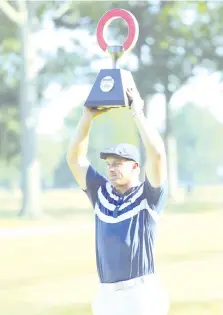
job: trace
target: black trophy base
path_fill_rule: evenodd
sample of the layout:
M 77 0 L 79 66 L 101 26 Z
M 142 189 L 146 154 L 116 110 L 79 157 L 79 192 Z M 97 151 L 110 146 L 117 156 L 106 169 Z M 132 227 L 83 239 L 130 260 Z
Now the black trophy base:
M 84 105 L 86 107 L 102 109 L 106 108 L 125 107 L 129 107 L 130 105 L 126 92 L 127 88 L 135 88 L 135 83 L 133 78 L 131 72 L 121 69 L 102 69 L 98 75 L 94 84 Z

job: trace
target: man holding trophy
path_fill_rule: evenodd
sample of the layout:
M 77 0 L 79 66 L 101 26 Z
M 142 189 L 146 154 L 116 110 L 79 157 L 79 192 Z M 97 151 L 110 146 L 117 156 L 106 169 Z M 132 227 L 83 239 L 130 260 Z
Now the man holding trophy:
M 71 142 L 67 155 L 67 161 L 70 169 L 82 190 L 86 193 L 94 208 L 95 213 L 96 253 L 97 268 L 99 279 L 99 289 L 92 307 L 93 315 L 168 315 L 168 299 L 158 279 L 154 263 L 154 247 L 156 228 L 160 214 L 163 209 L 167 194 L 167 173 L 165 147 L 161 137 L 143 113 L 143 102 L 133 82 L 131 75 L 124 73 L 119 69 L 101 70 L 85 104 L 82 117 L 76 129 L 74 137 Z M 114 107 L 126 106 L 131 113 L 144 145 L 146 154 L 145 177 L 144 182 L 140 182 L 139 176 L 140 172 L 140 156 L 136 147 L 129 144 L 122 143 L 103 150 L 99 156 L 105 161 L 107 168 L 107 179 L 98 173 L 90 164 L 87 157 L 89 133 L 94 119 Z M 135 38 L 137 22 L 130 12 L 119 9 L 115 9 L 106 13 L 99 22 L 97 35 L 100 42 L 100 25 L 104 26 L 109 20 L 119 17 L 123 18 L 129 23 L 129 33 L 133 32 L 135 37 L 121 47 L 104 47 L 103 43 L 99 43 L 102 48 L 109 51 L 113 56 L 114 66 L 119 56 L 123 53 L 122 49 L 127 50 Z

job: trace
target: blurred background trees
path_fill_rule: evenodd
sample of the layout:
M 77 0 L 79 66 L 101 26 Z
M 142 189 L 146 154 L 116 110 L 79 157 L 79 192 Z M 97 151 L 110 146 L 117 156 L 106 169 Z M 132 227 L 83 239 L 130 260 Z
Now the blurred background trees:
M 21 211 L 35 213 L 36 198 L 31 194 L 34 188 L 38 195 L 38 172 L 41 172 L 41 186 L 45 188 L 74 186 L 75 182 L 70 173 L 65 162 L 65 155 L 69 139 L 81 114 L 82 105 L 100 68 L 111 65 L 110 59 L 98 47 L 95 35 L 97 24 L 101 16 L 113 7 L 126 9 L 132 12 L 138 20 L 140 31 L 138 41 L 134 49 L 120 60 L 120 66 L 131 71 L 142 96 L 147 104 L 145 111 L 148 116 L 153 117 L 154 112 L 160 116 L 159 128 L 165 140 L 169 163 L 173 159 L 168 141 L 174 139 L 177 152 L 176 167 L 177 185 L 206 185 L 219 183 L 219 168 L 223 163 L 223 146 L 221 145 L 223 133 L 223 109 L 215 117 L 207 104 L 198 104 L 196 87 L 188 100 L 185 95 L 178 107 L 176 96 L 181 90 L 198 82 L 201 86 L 203 77 L 215 78 L 220 90 L 223 66 L 223 31 L 222 26 L 223 6 L 222 2 L 202 1 L 197 2 L 177 1 L 131 1 L 97 2 L 93 7 L 91 2 L 65 1 L 19 1 L 15 2 L 3 0 L 0 5 L 0 76 L 1 80 L 0 93 L 0 186 L 9 188 L 22 187 L 24 199 Z M 126 120 L 126 113 L 121 110 L 107 114 L 95 123 L 92 132 L 89 153 L 91 161 L 103 173 L 103 165 L 98 158 L 99 149 L 109 144 L 124 141 L 140 145 L 136 130 L 130 118 Z M 114 43 L 121 43 L 127 34 L 127 27 L 124 21 L 119 19 L 111 23 L 106 38 Z M 26 3 L 27 19 L 16 21 L 12 12 L 21 12 L 21 3 Z M 58 113 L 66 117 L 61 124 L 50 133 L 51 125 L 56 124 Z M 39 132 L 43 118 L 49 122 L 47 130 Z M 218 99 L 213 97 L 213 107 L 219 108 L 220 94 Z M 210 92 L 214 96 L 213 89 L 210 82 Z M 209 88 L 205 80 L 204 90 Z M 42 168 L 38 171 L 38 159 Z M 31 55 L 31 61 L 27 56 L 28 50 Z M 30 27 L 24 26 L 28 22 Z

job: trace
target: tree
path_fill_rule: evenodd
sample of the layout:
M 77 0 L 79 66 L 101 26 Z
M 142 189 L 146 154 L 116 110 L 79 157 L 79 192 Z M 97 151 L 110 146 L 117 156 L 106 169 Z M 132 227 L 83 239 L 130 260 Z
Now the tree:
M 215 119 L 209 111 L 194 104 L 186 104 L 181 109 L 176 112 L 173 118 L 173 131 L 177 139 L 178 159 L 179 180 L 183 183 L 193 182 L 195 184 L 202 184 L 206 183 L 211 184 L 216 184 L 218 179 L 216 171 L 221 162 L 223 154 L 222 140 L 223 134 L 223 125 Z
M 37 95 L 35 78 L 36 74 L 34 68 L 34 61 L 36 56 L 36 52 L 31 39 L 34 13 L 35 9 L 35 4 L 31 4 L 26 1 L 18 0 L 17 3 L 18 10 L 17 10 L 7 2 L 4 0 L 1 3 L 1 9 L 13 22 L 17 23 L 19 31 L 21 43 L 21 55 L 20 72 L 21 76 L 20 91 L 21 121 L 21 137 L 22 159 L 21 158 L 22 166 L 22 184 L 21 182 L 23 196 L 22 207 L 20 213 L 22 216 L 27 215 L 33 217 L 40 215 L 40 188 L 39 165 L 37 155 L 36 135 L 35 131 L 36 125 L 34 110 L 37 104 Z
M 52 16 L 57 27 L 73 34 L 73 48 L 69 50 L 61 46 L 53 56 L 44 54 L 45 64 L 38 76 L 39 97 L 43 96 L 45 88 L 53 79 L 65 86 L 81 82 L 93 83 L 96 74 L 89 65 L 100 58 L 93 52 L 96 41 L 95 37 L 96 27 L 100 17 L 111 8 L 118 7 L 130 10 L 138 19 L 140 26 L 140 36 L 135 48 L 126 60 L 123 67 L 131 70 L 142 95 L 145 99 L 156 93 L 164 93 L 166 100 L 166 114 L 167 112 L 165 139 L 167 144 L 168 135 L 173 135 L 172 127 L 172 117 L 170 105 L 172 96 L 178 88 L 185 84 L 190 77 L 196 74 L 201 67 L 205 67 L 212 71 L 222 69 L 221 44 L 219 35 L 222 31 L 221 17 L 223 4 L 210 1 L 202 2 L 180 2 L 162 1 L 150 2 L 146 1 L 130 2 L 125 1 L 115 2 L 103 1 L 92 7 L 92 3 L 84 1 L 62 2 L 49 1 L 37 3 L 36 14 L 40 25 L 46 17 Z M 14 146 L 9 150 L 17 155 L 19 151 L 18 140 L 18 111 L 13 96 L 12 106 L 15 110 L 13 112 L 13 118 L 7 117 L 1 126 L 14 137 Z M 118 40 L 122 41 L 127 31 L 126 25 L 119 20 L 112 23 L 109 29 L 110 35 Z M 9 29 L 4 28 L 6 42 L 9 42 L 13 57 L 10 61 L 10 66 L 15 70 L 18 62 L 16 45 L 12 46 L 12 42 L 17 43 L 14 39 L 10 41 Z M 18 84 L 18 78 L 14 77 L 12 86 L 8 84 L 3 89 L 2 99 L 8 98 L 15 95 L 15 88 Z M 92 52 L 87 55 L 85 48 L 86 42 L 82 39 L 92 34 L 94 39 L 87 45 L 92 45 Z M 131 68 L 132 56 L 136 62 L 136 69 Z M 5 141 L 4 150 L 6 145 L 9 149 L 9 141 Z M 188 11 L 193 17 L 188 19 Z M 0 77 L 2 72 L 2 68 L 0 68 Z M 7 107 L 10 104 L 8 100 Z M 13 123 L 11 128 L 11 120 Z
M 19 74 L 18 76 L 19 54 L 19 44 L 16 35 L 17 25 L 10 20 L 8 18 L 0 9 L 0 18 L 1 22 L 0 27 L 0 35 L 1 39 L 0 44 L 0 58 L 1 62 L 0 71 L 0 78 L 1 82 L 0 91 L 0 136 L 1 134 L 0 143 L 0 159 L 12 163 L 13 159 L 19 152 L 18 140 L 19 128 L 19 118 L 17 102 L 17 97 Z M 0 8 L 3 7 L 4 2 L 1 1 Z
M 216 40 L 220 29 L 222 29 L 221 16 L 218 12 L 222 5 L 214 5 L 210 2 L 191 3 L 170 1 L 142 1 L 134 2 L 121 1 L 117 2 L 101 2 L 99 6 L 92 7 L 90 2 L 72 3 L 55 18 L 55 22 L 58 27 L 65 27 L 69 29 L 81 29 L 85 28 L 89 30 L 89 34 L 95 33 L 97 24 L 101 16 L 110 9 L 116 7 L 126 9 L 132 12 L 140 23 L 140 27 L 139 38 L 133 53 L 137 58 L 138 67 L 133 74 L 142 96 L 145 100 L 148 96 L 160 93 L 165 94 L 166 104 L 166 123 L 164 136 L 168 158 L 170 159 L 169 152 L 169 138 L 172 134 L 172 118 L 170 105 L 172 96 L 182 85 L 186 84 L 189 78 L 194 75 L 199 68 L 206 67 L 211 71 L 215 71 L 222 59 L 218 53 L 218 47 L 221 48 L 220 40 Z M 111 25 L 110 31 L 116 39 L 122 39 L 125 32 L 126 34 L 126 25 L 121 22 Z M 187 21 L 187 11 L 193 12 L 194 19 L 191 23 Z M 217 53 L 210 54 L 210 48 L 208 47 L 207 38 L 212 39 L 212 50 Z M 209 27 L 210 22 L 215 24 L 215 29 Z M 131 68 L 131 63 L 125 65 Z M 207 63 L 207 58 L 212 61 Z M 207 18 L 210 20 L 207 24 Z

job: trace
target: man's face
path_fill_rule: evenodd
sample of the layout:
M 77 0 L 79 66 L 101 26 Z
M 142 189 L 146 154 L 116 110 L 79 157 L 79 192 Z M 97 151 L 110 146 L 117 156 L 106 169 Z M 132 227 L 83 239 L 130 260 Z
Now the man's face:
M 133 161 L 122 158 L 110 156 L 106 158 L 106 161 L 108 176 L 109 181 L 111 182 L 113 186 L 125 185 L 129 183 L 135 175 L 136 174 L 136 170 L 138 167 L 138 163 L 137 163 Z

